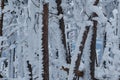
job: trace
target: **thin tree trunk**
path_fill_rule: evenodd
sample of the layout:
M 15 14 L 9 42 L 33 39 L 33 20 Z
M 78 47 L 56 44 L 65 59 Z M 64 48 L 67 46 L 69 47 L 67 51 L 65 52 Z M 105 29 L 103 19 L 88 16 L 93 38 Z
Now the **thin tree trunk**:
M 92 80 L 96 80 L 95 75 L 95 60 L 97 60 L 96 51 L 96 44 L 97 30 L 97 26 L 98 22 L 96 20 L 92 20 L 93 22 L 92 32 L 93 32 L 91 41 L 90 50 L 90 61 L 91 59 L 90 64 L 90 72 L 91 78 Z M 98 17 L 98 16 L 94 11 L 91 16 L 93 18 L 94 17 Z M 99 0 L 96 0 L 94 4 L 92 5 L 96 6 L 97 6 L 97 5 L 99 2 Z
M 3 15 L 2 11 L 4 8 L 4 0 L 1 0 L 1 4 L 0 5 L 1 9 L 0 20 L 0 36 L 3 36 L 3 30 L 2 32 L 3 26 L 3 19 L 4 13 Z M 2 51 L 2 47 L 0 50 L 0 56 L 1 58 Z M 4 44 L 3 43 L 2 41 L 0 45 Z
M 3 26 L 3 16 L 5 15 L 1 12 L 0 18 L 0 36 L 4 35 L 3 34 L 2 30 Z M 4 8 L 4 0 L 1 0 L 1 5 L 0 3 L 1 11 L 2 11 Z
M 80 65 L 81 59 L 83 52 L 83 51 L 87 37 L 89 32 L 89 28 L 91 27 L 87 26 L 83 34 L 81 45 L 80 44 L 79 51 L 82 53 L 78 53 L 77 59 L 75 63 L 75 66 L 74 71 L 75 75 L 73 79 L 73 80 L 77 80 L 78 76 L 79 77 L 77 73 L 79 71 L 79 67 Z M 81 73 L 83 73 L 82 71 Z M 82 77 L 82 76 L 81 75 L 81 77 Z
M 43 30 L 42 39 L 43 53 L 43 80 L 49 80 L 49 58 L 48 45 L 48 16 L 49 8 L 48 10 L 49 5 L 50 4 L 47 3 L 43 4 L 43 25 L 42 32 Z
M 59 18 L 59 27 L 61 31 L 62 37 L 62 42 L 64 46 L 66 53 L 65 52 L 66 56 L 66 61 L 69 65 L 71 62 L 71 56 L 69 52 L 70 51 L 67 51 L 66 41 L 65 32 L 65 26 L 63 16 L 60 20 Z M 61 5 L 62 0 L 56 0 L 58 13 L 57 12 L 58 17 L 59 15 L 64 13 L 63 12 Z
M 104 32 L 103 44 L 103 49 L 105 49 L 106 43 L 106 32 Z
M 28 60 L 27 63 L 28 66 L 27 66 L 30 73 L 29 72 L 30 80 L 34 80 L 33 79 L 32 67 L 30 63 L 29 62 Z
M 119 42 L 118 47 L 119 45 L 119 51 L 120 49 L 120 21 L 119 23 L 120 19 L 120 0 L 119 0 L 118 11 L 118 34 Z
M 95 66 L 96 54 L 96 43 L 97 29 L 97 21 L 93 20 L 93 26 L 92 30 L 93 30 L 92 38 L 90 48 L 90 61 L 91 59 L 90 64 L 90 72 L 91 78 L 92 80 L 96 80 L 95 77 L 95 72 L 94 74 L 95 70 Z

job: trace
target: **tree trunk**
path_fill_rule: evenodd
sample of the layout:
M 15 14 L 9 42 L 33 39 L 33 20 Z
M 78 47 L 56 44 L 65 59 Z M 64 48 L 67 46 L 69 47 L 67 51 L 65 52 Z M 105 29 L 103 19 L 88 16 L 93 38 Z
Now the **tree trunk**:
M 96 44 L 97 30 L 97 26 L 98 22 L 95 20 L 91 20 L 93 23 L 92 32 L 93 32 L 91 41 L 90 50 L 90 61 L 91 59 L 90 64 L 90 75 L 92 80 L 96 80 L 95 75 L 95 60 L 97 60 L 96 51 Z M 91 16 L 91 19 L 95 17 L 99 17 L 98 16 L 94 11 Z M 93 5 L 96 6 L 97 6 L 97 5 L 99 2 L 99 0 L 96 0 Z
M 77 75 L 78 70 L 79 72 L 79 68 L 81 60 L 81 59 L 83 52 L 83 51 L 87 37 L 89 32 L 89 28 L 91 27 L 87 26 L 83 34 L 81 45 L 80 44 L 79 51 L 82 53 L 78 53 L 77 59 L 75 63 L 75 66 L 74 71 L 75 75 L 73 79 L 74 80 L 78 80 L 76 79 L 80 76 Z M 82 76 L 81 75 L 81 77 L 82 77 Z
M 3 26 L 3 19 L 4 13 L 3 15 L 2 11 L 4 8 L 4 0 L 1 0 L 1 4 L 0 5 L 1 9 L 0 20 L 0 36 L 3 36 L 3 30 L 2 32 Z M 1 58 L 2 51 L 2 47 L 0 50 L 0 56 Z M 3 43 L 3 41 L 2 41 L 0 45 L 4 44 Z
M 118 32 L 119 44 L 118 42 L 119 49 L 120 51 L 120 21 L 119 23 L 120 19 L 120 0 L 119 0 L 118 11 Z
M 106 43 L 106 32 L 104 32 L 103 44 L 103 49 L 105 49 Z
M 50 4 L 46 3 L 44 4 L 43 5 L 43 25 L 42 32 L 43 30 L 42 39 L 43 53 L 43 75 L 42 73 L 43 77 L 43 80 L 49 80 L 49 58 L 48 45 L 48 16 L 49 8 L 48 10 L 49 5 Z
M 91 59 L 90 64 L 90 72 L 91 78 L 92 80 L 96 80 L 94 75 L 95 73 L 94 74 L 95 70 L 95 66 L 96 54 L 96 43 L 97 29 L 97 21 L 93 20 L 93 25 L 92 29 L 93 31 L 91 43 L 90 48 L 90 61 Z
M 30 64 L 28 60 L 27 63 L 28 66 L 27 66 L 30 73 L 29 72 L 30 80 L 33 80 L 32 68 L 31 64 Z
M 3 24 L 3 19 L 4 13 L 3 15 L 2 11 L 4 8 L 4 0 L 1 0 L 1 4 L 0 5 L 1 9 L 0 20 L 0 36 L 4 35 L 3 34 L 2 32 Z
M 61 31 L 62 38 L 62 42 L 64 46 L 66 53 L 65 52 L 66 56 L 66 61 L 69 65 L 71 62 L 71 56 L 68 50 L 67 49 L 66 43 L 65 30 L 65 26 L 63 16 L 60 20 L 59 18 L 59 27 Z M 58 13 L 57 12 L 58 17 L 59 15 L 64 13 L 63 12 L 61 5 L 62 0 L 56 0 Z

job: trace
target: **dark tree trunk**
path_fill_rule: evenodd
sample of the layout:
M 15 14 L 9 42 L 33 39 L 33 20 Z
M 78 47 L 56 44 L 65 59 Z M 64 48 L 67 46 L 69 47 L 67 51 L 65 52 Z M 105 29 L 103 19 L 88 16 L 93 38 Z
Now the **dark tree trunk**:
M 3 77 L 0 73 L 0 79 L 3 78 Z
M 77 72 L 79 71 L 79 67 L 80 65 L 81 59 L 83 52 L 83 51 L 87 37 L 89 32 L 89 28 L 91 27 L 87 26 L 85 29 L 85 31 L 84 31 L 82 39 L 81 44 L 79 47 L 79 51 L 82 53 L 78 53 L 77 59 L 75 63 L 75 66 L 74 71 L 75 75 L 73 79 L 74 80 L 78 80 L 78 79 L 80 76 L 78 76 Z M 84 73 L 82 72 L 81 72 L 82 74 Z M 81 76 L 81 77 L 82 77 L 83 76 Z
M 3 24 L 3 18 L 4 14 L 2 13 L 0 16 L 0 36 L 4 35 L 3 34 L 2 32 Z M 0 3 L 1 7 L 1 10 L 5 9 L 4 8 L 4 0 L 1 0 L 1 5 Z
M 104 34 L 103 44 L 103 46 L 104 44 L 103 49 L 105 49 L 106 43 L 106 31 Z
M 2 32 L 3 26 L 3 17 L 4 15 L 3 12 L 0 16 L 0 36 L 3 36 L 3 30 Z M 4 0 L 1 0 L 1 5 L 0 3 L 1 9 L 2 11 L 4 8 Z M 0 50 L 0 56 L 1 58 L 2 51 L 2 47 Z M 0 45 L 4 44 L 3 43 L 3 41 L 2 41 Z
M 42 32 L 43 30 L 42 39 L 43 55 L 43 75 L 42 73 L 43 77 L 43 80 L 49 80 L 49 58 L 48 45 L 48 15 L 49 9 L 48 10 L 49 6 L 49 5 L 50 4 L 46 3 L 44 4 L 43 5 L 43 25 Z
M 62 42 L 64 46 L 66 53 L 66 61 L 69 65 L 71 62 L 71 56 L 68 50 L 67 49 L 66 43 L 65 30 L 65 26 L 63 16 L 60 20 L 59 18 L 59 27 L 61 31 L 62 37 Z M 62 0 L 56 0 L 57 6 L 57 11 L 58 11 L 57 15 L 60 16 L 58 15 L 63 14 L 63 11 L 61 5 Z
M 99 1 L 100 0 L 96 0 L 93 5 L 96 5 L 94 6 L 98 5 Z
M 90 64 L 90 72 L 91 78 L 92 80 L 96 80 L 95 75 L 95 61 L 97 60 L 96 51 L 96 44 L 97 30 L 97 26 L 98 22 L 96 20 L 92 20 L 92 18 L 97 17 L 99 16 L 94 12 L 93 12 L 91 16 L 91 20 L 93 23 L 92 32 L 93 32 L 91 41 L 90 50 L 90 61 L 91 59 Z M 100 0 L 96 0 L 94 4 L 92 5 L 97 6 L 99 2 L 99 1 Z
M 29 72 L 30 80 L 33 80 L 32 68 L 31 64 L 30 64 L 28 60 L 27 63 L 28 66 L 27 66 L 30 73 Z
M 96 43 L 97 29 L 97 21 L 93 20 L 93 25 L 92 29 L 93 31 L 91 43 L 90 48 L 90 61 L 91 59 L 90 64 L 90 72 L 91 78 L 92 80 L 96 80 L 94 75 L 95 73 L 94 74 L 95 70 L 95 66 L 96 54 Z

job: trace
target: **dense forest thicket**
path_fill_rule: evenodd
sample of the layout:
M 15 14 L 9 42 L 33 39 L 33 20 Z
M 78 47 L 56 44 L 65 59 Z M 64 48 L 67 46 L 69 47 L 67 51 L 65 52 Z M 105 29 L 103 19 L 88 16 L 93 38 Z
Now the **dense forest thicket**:
M 0 0 L 0 80 L 120 80 L 120 0 Z

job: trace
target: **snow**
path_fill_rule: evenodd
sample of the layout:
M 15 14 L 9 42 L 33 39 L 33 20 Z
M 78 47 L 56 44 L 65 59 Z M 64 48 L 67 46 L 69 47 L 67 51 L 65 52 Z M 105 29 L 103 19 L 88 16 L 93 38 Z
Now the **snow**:
M 60 19 L 64 16 L 61 14 L 60 14 L 58 15 L 58 19 Z
M 81 40 L 82 42 L 82 36 L 78 36 L 77 42 L 76 43 L 76 47 L 73 53 L 74 53 L 74 54 L 71 59 L 72 59 L 71 64 L 73 65 L 70 65 L 70 69 L 68 77 L 68 80 L 72 80 L 74 75 L 73 70 L 74 72 L 75 62 L 77 59 L 77 57 L 78 53 L 82 53 L 79 51 L 79 47 Z M 82 28 L 79 34 L 83 34 L 83 33 L 85 30 L 85 28 Z
M 44 71 L 43 70 L 43 54 L 42 49 L 43 51 L 42 39 L 43 29 L 42 31 L 43 26 L 42 22 L 43 12 L 43 4 L 48 3 L 49 3 L 49 11 L 48 36 L 49 58 L 49 80 L 72 80 L 74 76 L 74 72 L 75 62 L 77 58 L 79 52 L 80 55 L 82 51 L 79 51 L 79 47 L 81 43 L 85 29 L 85 27 L 89 27 L 90 28 L 84 48 L 82 58 L 80 63 L 79 70 L 84 72 L 84 76 L 79 78 L 79 80 L 91 80 L 90 69 L 90 47 L 91 43 L 92 33 L 93 20 L 96 20 L 98 22 L 97 26 L 96 51 L 99 65 L 95 67 L 95 77 L 100 80 L 119 80 L 120 76 L 120 67 L 119 69 L 120 63 L 120 51 L 119 47 L 120 41 L 120 5 L 118 2 L 119 0 L 100 0 L 100 2 L 97 6 L 93 5 L 93 4 L 95 0 L 62 0 L 61 6 L 63 11 L 63 14 L 61 14 L 57 15 L 58 11 L 57 10 L 56 0 L 8 0 L 8 2 L 5 1 L 5 5 L 3 11 L 0 6 L 0 17 L 3 12 L 4 14 L 2 32 L 3 34 L 0 38 L 0 55 L 1 53 L 0 62 L 0 73 L 3 77 L 4 78 L 0 78 L 0 80 L 29 80 L 31 76 L 30 77 L 31 70 L 30 72 L 28 67 L 27 60 L 31 66 L 32 70 L 32 76 L 33 80 L 43 80 L 43 76 L 42 75 Z M 64 20 L 65 27 L 66 45 L 68 50 L 71 55 L 71 63 L 69 64 L 66 63 L 66 51 L 62 42 L 62 33 L 59 26 L 59 22 L 60 18 Z M 94 11 L 98 16 L 97 17 L 93 17 L 89 19 L 91 15 Z M 62 66 L 69 69 L 69 75 L 63 68 L 62 70 Z M 105 38 L 105 32 L 106 34 L 106 41 Z
M 91 77 L 90 77 L 90 65 L 89 65 L 90 64 L 90 46 L 91 44 L 90 43 L 91 43 L 91 38 L 92 38 L 92 31 L 90 30 L 89 34 L 88 34 L 87 42 L 85 43 L 85 47 L 83 52 L 83 61 L 84 61 L 84 65 L 86 65 L 84 66 L 84 70 L 83 70 L 85 73 L 84 74 L 85 74 L 84 79 L 90 79 Z M 90 28 L 91 29 L 91 28 Z

